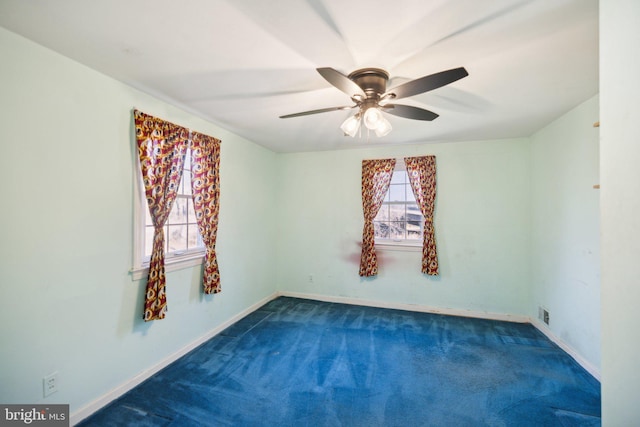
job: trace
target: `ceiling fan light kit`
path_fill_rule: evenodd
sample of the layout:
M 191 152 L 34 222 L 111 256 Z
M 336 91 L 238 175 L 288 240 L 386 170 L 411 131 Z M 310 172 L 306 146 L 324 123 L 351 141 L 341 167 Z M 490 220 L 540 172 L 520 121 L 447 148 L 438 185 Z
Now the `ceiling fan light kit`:
M 357 113 L 345 120 L 340 127 L 344 134 L 353 137 L 357 134 L 363 121 L 366 128 L 375 132 L 378 137 L 386 136 L 392 129 L 390 122 L 385 118 L 382 112 L 415 120 L 432 121 L 439 115 L 423 108 L 399 104 L 389 104 L 392 100 L 409 97 L 442 87 L 467 76 L 468 73 L 464 67 L 457 68 L 425 76 L 402 84 L 387 91 L 386 86 L 389 76 L 386 71 L 376 68 L 364 68 L 355 71 L 346 76 L 331 67 L 317 68 L 318 73 L 335 87 L 348 95 L 355 104 L 351 106 L 332 107 L 281 116 L 279 118 L 288 118 L 339 110 L 358 109 Z

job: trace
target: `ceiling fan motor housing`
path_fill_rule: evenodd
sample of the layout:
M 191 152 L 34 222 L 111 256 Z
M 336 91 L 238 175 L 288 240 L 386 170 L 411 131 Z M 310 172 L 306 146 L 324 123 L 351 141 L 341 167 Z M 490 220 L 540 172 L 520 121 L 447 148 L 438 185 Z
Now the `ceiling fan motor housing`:
M 389 76 L 387 72 L 381 69 L 375 68 L 364 68 L 355 71 L 349 74 L 348 78 L 355 82 L 359 86 L 361 87 L 367 96 L 367 100 L 372 99 L 376 102 L 379 100 L 380 96 L 386 92 L 386 87 Z

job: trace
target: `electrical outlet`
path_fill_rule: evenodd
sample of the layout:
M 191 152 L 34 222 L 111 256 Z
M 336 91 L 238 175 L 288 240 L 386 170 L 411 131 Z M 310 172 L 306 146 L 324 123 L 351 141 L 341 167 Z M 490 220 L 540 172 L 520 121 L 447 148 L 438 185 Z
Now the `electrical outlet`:
M 314 274 L 309 274 L 308 279 L 309 283 L 313 283 L 314 280 L 313 275 Z
M 543 311 L 543 322 L 547 325 L 549 325 L 549 313 L 546 309 L 544 310 Z
M 44 398 L 58 391 L 58 372 L 55 372 L 48 375 L 43 378 L 43 388 Z

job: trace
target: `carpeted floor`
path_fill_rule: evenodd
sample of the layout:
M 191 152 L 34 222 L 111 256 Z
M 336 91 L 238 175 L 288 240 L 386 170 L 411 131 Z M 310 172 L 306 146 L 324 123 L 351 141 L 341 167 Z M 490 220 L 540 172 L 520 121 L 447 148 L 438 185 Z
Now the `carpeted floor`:
M 435 426 L 600 426 L 600 384 L 570 357 L 531 325 L 329 303 L 281 297 L 260 308 L 82 422 L 81 426 Z

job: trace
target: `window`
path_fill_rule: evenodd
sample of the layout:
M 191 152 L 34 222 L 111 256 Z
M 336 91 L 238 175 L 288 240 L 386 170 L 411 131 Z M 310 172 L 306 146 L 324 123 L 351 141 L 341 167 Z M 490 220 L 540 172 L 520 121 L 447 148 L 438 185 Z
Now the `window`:
M 187 150 L 184 165 L 183 174 L 177 196 L 164 228 L 165 236 L 165 258 L 167 259 L 186 254 L 193 251 L 201 252 L 205 249 L 198 230 L 191 192 L 191 179 L 190 150 Z M 154 231 L 154 226 L 145 201 L 145 235 L 144 256 L 146 261 L 148 261 L 152 251 Z
M 389 188 L 379 212 L 374 220 L 375 235 L 376 243 L 393 245 L 422 246 L 422 241 L 424 219 L 416 202 L 404 165 L 404 159 L 398 159 L 393 174 Z
M 191 188 L 191 151 L 187 149 L 184 165 L 183 174 L 177 196 L 164 228 L 165 238 L 165 272 L 202 263 L 205 247 L 199 232 L 193 204 Z M 154 228 L 147 204 L 138 163 L 136 170 L 137 193 L 135 211 L 136 222 L 134 229 L 135 234 L 133 280 L 141 279 L 146 275 L 153 246 Z

